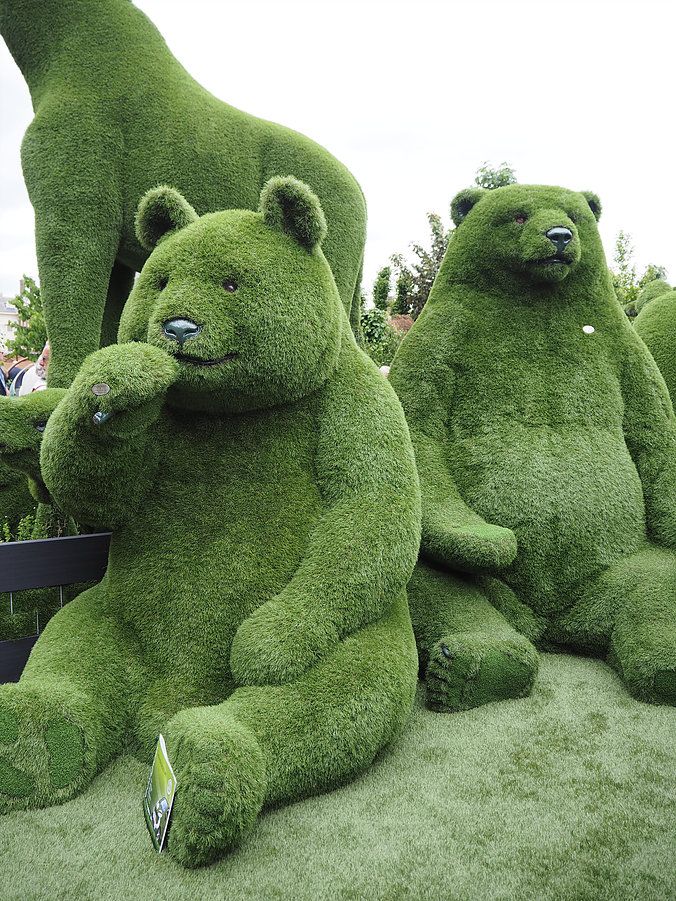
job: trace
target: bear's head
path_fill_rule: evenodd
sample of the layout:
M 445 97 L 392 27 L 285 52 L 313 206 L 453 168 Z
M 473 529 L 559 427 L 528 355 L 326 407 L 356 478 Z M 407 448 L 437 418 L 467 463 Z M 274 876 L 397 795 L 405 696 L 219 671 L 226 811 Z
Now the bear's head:
M 602 207 L 597 196 L 590 192 L 575 192 L 556 187 L 517 184 L 491 190 L 472 188 L 462 191 L 454 198 L 451 208 L 452 218 L 456 226 L 452 240 L 453 269 L 464 278 L 490 284 L 501 283 L 509 290 L 534 288 L 539 293 L 544 288 L 558 286 L 570 279 L 575 272 L 577 276 L 607 268 L 597 226 Z
M 179 362 L 179 375 L 167 398 L 170 406 L 200 411 L 236 413 L 290 403 L 317 389 L 336 368 L 345 316 L 333 276 L 320 247 L 327 228 L 318 199 L 307 186 L 291 177 L 271 179 L 261 191 L 259 212 L 231 210 L 199 216 L 177 190 L 164 186 L 148 191 L 139 205 L 136 222 L 138 239 L 151 253 L 126 304 L 120 323 L 118 342 L 143 341 L 164 349 Z

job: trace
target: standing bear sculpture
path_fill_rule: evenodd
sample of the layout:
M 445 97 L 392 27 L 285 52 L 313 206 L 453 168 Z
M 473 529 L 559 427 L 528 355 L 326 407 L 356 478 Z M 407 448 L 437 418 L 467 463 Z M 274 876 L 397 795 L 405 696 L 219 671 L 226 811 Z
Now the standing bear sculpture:
M 323 248 L 344 305 L 357 328 L 359 313 L 359 282 L 366 227 L 365 199 L 349 171 L 323 148 L 295 131 L 247 114 L 220 101 L 196 82 L 173 56 L 155 26 L 128 0 L 0 0 L 0 31 L 29 87 L 35 116 L 24 137 L 21 153 L 23 172 L 35 215 L 37 257 L 52 356 L 49 372 L 49 386 L 67 387 L 87 354 L 114 340 L 123 305 L 149 251 L 135 238 L 134 215 L 141 196 L 158 184 L 176 185 L 200 213 L 231 208 L 256 210 L 261 187 L 273 176 L 290 174 L 314 185 L 329 225 Z
M 55 503 L 85 525 L 112 529 L 109 563 L 103 580 L 57 612 L 41 635 L 18 684 L 0 687 L 0 811 L 60 803 L 82 791 L 104 766 L 129 746 L 150 760 L 159 733 L 164 735 L 178 786 L 167 850 L 186 866 L 207 863 L 238 843 L 264 807 L 328 788 L 362 772 L 404 724 L 415 692 L 418 659 L 404 590 L 418 556 L 420 500 L 413 452 L 401 407 L 391 387 L 356 344 L 321 245 L 326 226 L 318 199 L 297 179 L 272 179 L 261 194 L 261 213 L 232 210 L 198 217 L 178 191 L 160 187 L 143 198 L 138 215 L 138 240 L 153 249 L 123 312 L 118 343 L 91 354 L 46 425 L 41 448 L 41 474 Z
M 421 482 L 423 513 L 421 556 L 409 589 L 410 607 L 432 708 L 453 711 L 528 693 L 537 671 L 539 646 L 607 656 L 635 697 L 658 703 L 676 704 L 676 422 L 665 386 L 654 362 L 615 298 L 597 227 L 601 209 L 598 197 L 554 187 L 515 185 L 488 191 L 473 189 L 461 192 L 451 204 L 455 229 L 427 304 L 394 358 L 390 378 L 407 414 Z

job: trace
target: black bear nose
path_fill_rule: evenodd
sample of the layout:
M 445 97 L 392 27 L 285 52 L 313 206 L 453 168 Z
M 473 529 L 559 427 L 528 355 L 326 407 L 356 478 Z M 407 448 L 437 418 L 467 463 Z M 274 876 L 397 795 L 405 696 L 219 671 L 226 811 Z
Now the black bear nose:
M 197 336 L 203 327 L 190 320 L 182 318 L 174 318 L 164 322 L 162 328 L 164 334 L 167 338 L 177 341 L 182 348 L 186 341 Z
M 561 254 L 572 239 L 573 235 L 569 228 L 558 226 L 550 229 L 546 232 L 546 236 L 555 244 L 558 254 Z

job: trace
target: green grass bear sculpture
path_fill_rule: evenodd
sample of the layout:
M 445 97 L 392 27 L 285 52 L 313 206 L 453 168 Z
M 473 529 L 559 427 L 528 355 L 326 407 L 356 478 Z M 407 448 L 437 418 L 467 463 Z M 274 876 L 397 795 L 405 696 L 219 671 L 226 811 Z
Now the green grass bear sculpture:
M 665 381 L 673 403 L 676 402 L 676 290 L 664 282 L 659 282 L 664 288 L 657 294 L 657 288 L 653 289 L 655 293 L 642 305 L 634 322 L 634 329 L 647 346 L 655 360 Z M 656 280 L 645 289 L 658 284 Z
M 17 475 L 30 487 L 31 502 L 36 508 L 35 521 L 31 537 L 35 539 L 58 537 L 77 533 L 73 520 L 54 507 L 41 475 L 39 463 L 41 440 L 49 417 L 66 393 L 65 389 L 50 388 L 20 397 L 0 397 L 0 462 Z M 0 603 L 0 640 L 24 637 L 41 630 L 60 606 L 64 598 L 69 599 L 79 591 L 70 586 L 63 595 L 57 588 L 24 590 L 15 595 L 11 607 L 7 596 L 2 597 Z
M 356 344 L 320 245 L 326 225 L 316 196 L 293 178 L 271 180 L 261 193 L 261 212 L 229 211 L 198 216 L 177 191 L 160 187 L 143 198 L 138 215 L 139 240 L 152 251 L 125 308 L 118 343 L 90 355 L 46 427 L 41 452 L 42 475 L 56 503 L 82 523 L 113 530 L 108 569 L 103 581 L 58 611 L 38 641 L 19 684 L 0 688 L 0 810 L 52 804 L 73 796 L 129 744 L 149 760 L 159 732 L 164 735 L 179 784 L 167 849 L 186 866 L 206 863 L 236 844 L 263 808 L 336 785 L 362 771 L 402 726 L 410 709 L 417 676 L 417 654 L 404 590 L 418 556 L 420 499 L 413 452 L 401 407 L 391 388 Z
M 421 482 L 423 513 L 421 556 L 409 589 L 409 601 L 431 707 L 452 711 L 529 693 L 538 665 L 537 645 L 608 656 L 635 697 L 656 703 L 676 703 L 676 422 L 659 371 L 615 298 L 597 227 L 599 198 L 554 187 L 515 185 L 489 191 L 471 189 L 458 194 L 451 207 L 456 227 L 427 304 L 395 357 L 390 379 L 405 408 Z
M 49 372 L 49 386 L 67 387 L 86 355 L 115 338 L 119 317 L 134 278 L 149 253 L 134 235 L 134 213 L 142 195 L 159 184 L 173 184 L 188 197 L 200 213 L 231 208 L 256 210 L 261 188 L 271 176 L 292 174 L 314 186 L 329 223 L 324 249 L 345 307 L 359 323 L 359 275 L 365 239 L 366 213 L 362 191 L 347 169 L 318 144 L 290 129 L 253 117 L 222 102 L 198 84 L 173 56 L 155 26 L 128 0 L 0 0 L 0 30 L 29 87 L 35 115 L 22 144 L 22 168 L 35 213 L 37 256 L 52 355 Z

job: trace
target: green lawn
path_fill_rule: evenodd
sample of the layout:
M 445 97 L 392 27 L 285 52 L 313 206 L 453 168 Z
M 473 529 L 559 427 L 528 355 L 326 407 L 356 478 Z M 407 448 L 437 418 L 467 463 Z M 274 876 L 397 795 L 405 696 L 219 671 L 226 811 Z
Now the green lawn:
M 452 715 L 429 713 L 419 704 L 403 737 L 363 778 L 345 788 L 265 815 L 245 846 L 214 867 L 188 872 L 153 851 L 140 808 L 147 768 L 132 758 L 119 759 L 82 797 L 61 807 L 0 818 L 0 896 L 3 900 L 44 898 L 195 899 L 433 899 L 437 901 L 480 899 L 613 899 L 676 899 L 676 710 L 633 702 L 611 670 L 597 661 L 545 654 L 533 696 Z

